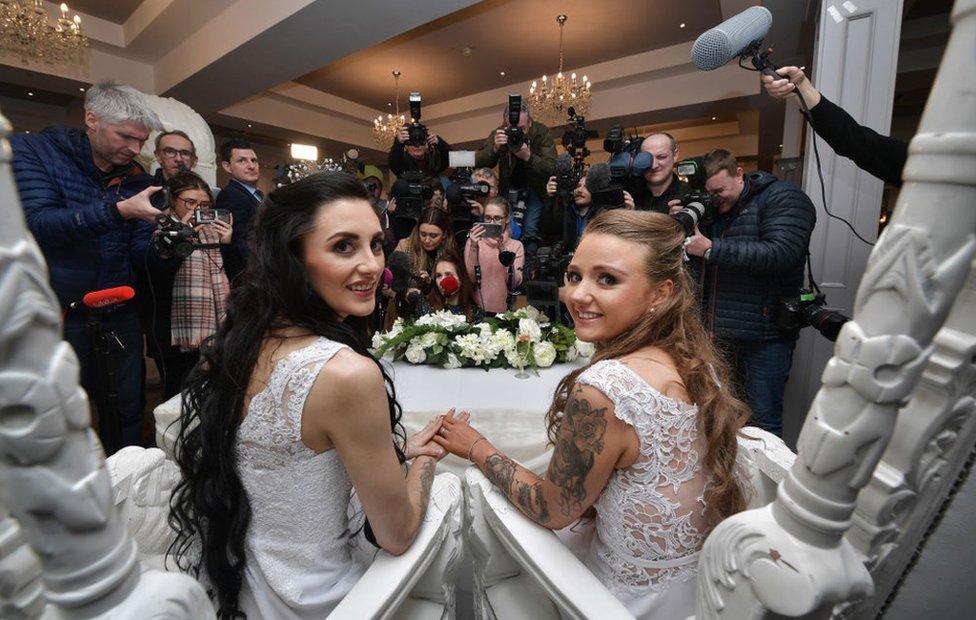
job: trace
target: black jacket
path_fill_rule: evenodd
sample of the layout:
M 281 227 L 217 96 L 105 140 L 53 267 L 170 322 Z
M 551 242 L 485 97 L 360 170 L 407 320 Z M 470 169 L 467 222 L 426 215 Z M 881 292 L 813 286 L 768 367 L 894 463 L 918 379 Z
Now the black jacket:
M 765 172 L 746 174 L 744 190 L 732 211 L 719 218 L 702 233 L 711 237 L 713 243 L 709 259 L 702 270 L 702 259 L 691 256 L 690 268 L 701 286 L 703 311 L 706 325 L 719 339 L 748 340 L 767 340 L 796 337 L 796 332 L 784 333 L 776 326 L 776 312 L 780 299 L 797 295 L 803 284 L 805 259 L 816 218 L 815 206 L 800 189 Z
M 902 185 L 902 172 L 908 156 L 908 144 L 899 139 L 881 135 L 871 129 L 858 124 L 847 112 L 821 95 L 821 101 L 810 110 L 811 123 L 815 132 L 825 140 L 837 154 L 850 158 L 860 168 L 886 182 L 899 187 Z
M 420 161 L 416 160 L 407 153 L 404 144 L 395 139 L 388 155 L 388 164 L 391 171 L 398 177 L 406 171 L 420 171 L 424 176 L 435 177 L 448 168 L 449 160 L 450 145 L 442 138 L 438 136 L 437 144 L 434 150 L 428 150 L 425 158 Z
M 219 192 L 215 202 L 215 208 L 229 210 L 233 217 L 233 232 L 232 243 L 241 258 L 240 265 L 245 264 L 248 254 L 247 245 L 254 219 L 260 202 L 239 182 L 232 180 Z M 237 265 L 224 267 L 228 278 L 232 282 L 240 271 L 234 271 Z
M 671 183 L 660 196 L 655 197 L 647 187 L 646 183 L 642 179 L 640 185 L 641 190 L 633 196 L 635 203 L 635 209 L 645 211 L 653 211 L 668 214 L 669 212 L 668 202 L 672 200 L 678 199 L 683 195 L 690 192 L 689 185 L 673 174 Z

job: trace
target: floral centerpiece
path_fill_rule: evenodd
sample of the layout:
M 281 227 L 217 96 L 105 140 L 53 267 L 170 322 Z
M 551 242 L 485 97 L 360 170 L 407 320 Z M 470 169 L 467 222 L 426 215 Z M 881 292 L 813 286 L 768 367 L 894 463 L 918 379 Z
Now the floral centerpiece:
M 532 306 L 507 312 L 474 324 L 468 322 L 464 316 L 441 311 L 425 315 L 412 322 L 398 318 L 388 332 L 375 334 L 372 342 L 373 354 L 395 360 L 405 359 L 412 364 L 430 364 L 447 368 L 478 367 L 486 370 L 496 368 L 544 368 L 556 363 L 572 362 L 579 358 L 589 358 L 594 352 L 593 345 L 577 339 L 573 330 L 565 326 L 551 323 L 546 316 Z

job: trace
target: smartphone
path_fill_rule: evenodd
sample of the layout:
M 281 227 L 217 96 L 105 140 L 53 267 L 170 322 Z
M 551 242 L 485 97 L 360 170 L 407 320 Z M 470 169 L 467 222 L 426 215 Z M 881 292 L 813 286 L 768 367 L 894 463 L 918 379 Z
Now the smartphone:
M 219 221 L 230 224 L 230 212 L 226 209 L 201 208 L 194 211 L 194 225 L 198 225 Z
M 502 232 L 503 225 L 499 223 L 481 223 L 484 228 L 484 238 L 497 238 L 501 236 Z

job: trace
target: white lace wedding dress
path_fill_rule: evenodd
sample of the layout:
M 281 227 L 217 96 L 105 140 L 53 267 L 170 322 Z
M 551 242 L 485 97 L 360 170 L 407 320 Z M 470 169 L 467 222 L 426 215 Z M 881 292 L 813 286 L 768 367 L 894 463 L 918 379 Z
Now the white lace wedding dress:
M 352 483 L 335 449 L 317 454 L 301 442 L 301 420 L 305 400 L 323 365 L 344 346 L 321 337 L 309 345 L 292 352 L 277 362 L 264 389 L 252 398 L 237 436 L 237 444 L 240 474 L 250 501 L 252 516 L 246 539 L 246 571 L 239 603 L 249 619 L 321 619 L 326 617 L 360 578 L 366 567 L 350 554 L 351 535 L 347 513 Z
M 709 478 L 699 465 L 704 446 L 697 429 L 697 407 L 667 397 L 649 385 L 627 365 L 616 360 L 604 360 L 593 365 L 579 376 L 578 383 L 592 386 L 607 396 L 613 404 L 615 415 L 634 429 L 640 441 L 640 454 L 635 463 L 626 469 L 615 470 L 596 502 L 595 536 L 584 554 L 584 562 L 636 618 L 681 619 L 694 614 L 698 555 L 704 540 L 705 527 L 703 494 Z

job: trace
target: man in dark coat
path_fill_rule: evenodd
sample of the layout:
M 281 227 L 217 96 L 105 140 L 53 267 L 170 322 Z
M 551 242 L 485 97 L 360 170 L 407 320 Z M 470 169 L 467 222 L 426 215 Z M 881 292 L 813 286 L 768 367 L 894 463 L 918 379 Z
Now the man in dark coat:
M 248 254 L 247 243 L 257 209 L 264 198 L 264 193 L 256 186 L 260 173 L 260 166 L 256 153 L 248 142 L 242 139 L 234 139 L 223 143 L 220 148 L 221 167 L 232 178 L 216 197 L 216 208 L 229 210 L 233 218 L 233 237 L 232 242 L 242 260 L 242 265 L 246 264 Z M 232 269 L 226 273 L 232 284 L 239 271 Z
M 783 393 L 789 374 L 797 332 L 779 329 L 776 319 L 781 300 L 798 296 L 803 285 L 804 267 L 816 215 L 812 202 L 800 189 L 765 172 L 745 174 L 733 156 L 723 149 L 715 149 L 705 156 L 706 189 L 719 200 L 718 214 L 704 234 L 697 229 L 687 242 L 686 251 L 691 258 L 691 267 L 701 287 L 703 316 L 707 325 L 732 362 L 745 397 L 753 411 L 753 423 L 776 434 L 781 434 Z
M 46 258 L 52 288 L 65 312 L 64 339 L 72 346 L 79 360 L 82 385 L 98 407 L 100 434 L 107 455 L 126 445 L 141 444 L 144 406 L 142 388 L 143 343 L 138 313 L 132 301 L 101 310 L 86 310 L 81 302 L 86 293 L 135 283 L 130 253 L 136 221 L 152 222 L 159 211 L 150 204 L 152 194 L 159 189 L 134 159 L 152 131 L 162 127 L 141 93 L 131 87 L 108 82 L 94 85 L 86 93 L 84 130 L 59 126 L 48 127 L 39 134 L 17 134 L 11 137 L 14 174 L 27 224 Z M 93 349 L 94 334 L 89 328 L 88 314 L 107 338 L 116 385 L 110 386 L 102 366 L 104 360 Z M 114 433 L 120 420 L 112 417 L 117 414 L 121 421 L 121 439 Z M 105 395 L 115 391 L 116 408 Z
M 673 136 L 665 131 L 648 135 L 641 144 L 641 151 L 650 154 L 653 159 L 651 166 L 643 175 L 643 181 L 640 185 L 640 191 L 635 192 L 634 199 L 637 210 L 648 210 L 663 213 L 669 213 L 669 202 L 678 199 L 689 191 L 688 185 L 675 174 L 674 170 L 678 157 L 678 145 Z

